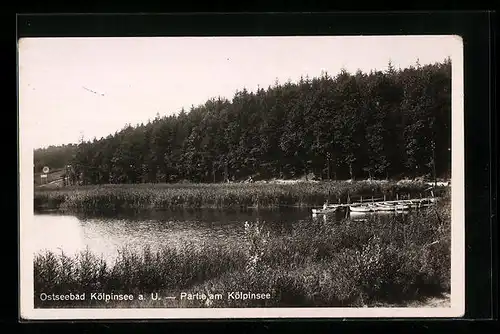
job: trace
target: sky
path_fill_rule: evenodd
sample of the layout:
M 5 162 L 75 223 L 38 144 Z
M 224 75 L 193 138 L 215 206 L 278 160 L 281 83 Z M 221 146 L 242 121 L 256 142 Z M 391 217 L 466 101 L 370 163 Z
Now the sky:
M 397 69 L 415 65 L 418 58 L 420 65 L 442 61 L 461 51 L 461 39 L 453 36 L 314 36 L 310 37 L 211 37 L 73 38 L 33 38 L 20 40 L 18 51 L 20 131 L 27 133 L 34 148 L 78 142 L 82 137 L 86 140 L 104 137 L 122 129 L 127 123 L 134 125 L 154 119 L 157 113 L 162 116 L 177 113 L 184 107 L 188 111 L 192 105 L 196 106 L 213 97 L 221 96 L 231 100 L 237 90 L 255 91 L 259 87 L 266 88 L 275 82 L 298 81 L 301 76 L 318 77 L 324 70 L 333 76 L 343 68 L 352 73 L 356 71 L 386 70 L 389 60 Z

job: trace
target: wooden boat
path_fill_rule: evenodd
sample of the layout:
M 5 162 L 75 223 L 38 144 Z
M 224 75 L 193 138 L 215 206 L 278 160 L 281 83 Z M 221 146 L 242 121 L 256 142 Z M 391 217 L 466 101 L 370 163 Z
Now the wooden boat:
M 396 210 L 396 206 L 391 204 L 381 203 L 375 203 L 376 207 L 377 207 L 377 211 L 386 212 L 391 212 Z
M 401 203 L 399 203 L 407 206 L 408 206 L 409 209 L 417 209 L 421 207 L 421 202 L 419 201 L 409 201 L 411 202 L 403 203 L 405 204 Z
M 336 207 L 328 207 L 325 209 L 322 208 L 318 209 L 312 209 L 313 216 L 314 215 L 321 215 L 334 212 L 338 210 L 337 209 Z
M 371 206 L 367 205 L 354 205 L 350 207 L 350 211 L 353 212 L 373 212 L 374 210 L 375 209 Z
M 410 209 L 410 205 L 408 204 L 403 203 L 399 203 L 395 205 L 395 211 L 405 211 Z
M 346 208 L 353 214 L 360 213 L 360 214 L 376 212 L 382 213 L 385 212 L 405 212 L 416 209 L 424 208 L 435 204 L 438 200 L 438 198 L 425 198 L 423 199 L 414 199 L 383 201 L 362 202 L 358 202 L 347 204 L 326 204 L 321 208 L 316 208 L 312 209 L 313 215 L 332 213 L 338 211 L 339 209 Z
M 322 214 L 332 213 L 337 211 L 338 207 L 330 206 L 325 207 L 321 208 L 314 208 L 312 209 L 312 213 L 313 215 Z

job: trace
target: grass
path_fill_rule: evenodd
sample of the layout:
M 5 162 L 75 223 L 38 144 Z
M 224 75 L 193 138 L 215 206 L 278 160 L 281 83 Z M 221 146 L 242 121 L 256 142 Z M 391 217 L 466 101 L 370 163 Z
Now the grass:
M 398 215 L 386 220 L 374 215 L 362 223 L 347 219 L 339 223 L 320 220 L 302 224 L 291 232 L 268 232 L 267 223 L 256 222 L 245 224 L 245 236 L 237 249 L 210 244 L 201 245 L 189 244 L 180 251 L 165 246 L 153 251 L 147 247 L 140 253 L 125 249 L 111 265 L 87 250 L 75 257 L 50 252 L 37 254 L 34 261 L 35 307 L 268 307 L 307 307 L 336 306 L 351 307 L 383 305 L 402 305 L 450 292 L 450 212 L 449 199 L 445 199 L 437 206 L 406 215 Z M 154 301 L 149 298 L 150 292 L 157 292 L 162 296 L 178 296 L 182 292 L 222 294 L 222 300 L 168 300 Z M 92 292 L 135 294 L 136 300 L 130 302 L 100 302 L 87 300 Z M 49 294 L 86 293 L 86 302 L 41 302 L 39 298 L 41 292 Z M 269 293 L 272 298 L 264 300 L 232 300 L 227 298 L 227 293 L 232 291 Z M 147 297 L 143 302 L 136 299 L 140 293 Z
M 249 207 L 310 206 L 322 205 L 326 199 L 333 201 L 347 201 L 348 195 L 351 200 L 358 199 L 362 196 L 368 198 L 387 195 L 387 199 L 395 198 L 396 194 L 415 197 L 425 194 L 428 184 L 421 182 L 405 182 L 407 183 L 360 181 L 351 182 L 337 181 L 316 183 L 304 182 L 289 184 L 255 183 L 251 184 L 127 184 L 71 187 L 59 189 L 36 189 L 34 195 L 34 203 L 35 209 L 53 209 L 71 211 L 115 211 L 121 209 L 179 208 L 226 208 Z

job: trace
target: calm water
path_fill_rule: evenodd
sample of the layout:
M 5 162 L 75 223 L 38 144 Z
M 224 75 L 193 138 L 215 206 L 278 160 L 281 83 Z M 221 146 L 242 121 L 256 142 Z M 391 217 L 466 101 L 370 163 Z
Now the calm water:
M 41 252 L 49 250 L 59 253 L 63 250 L 66 255 L 72 255 L 86 248 L 110 261 L 114 259 L 119 249 L 124 246 L 139 249 L 148 244 L 153 249 L 166 245 L 173 247 L 181 247 L 188 242 L 192 242 L 196 244 L 207 243 L 224 244 L 236 247 L 240 246 L 244 232 L 244 221 L 252 222 L 258 220 L 267 222 L 266 226 L 271 233 L 291 233 L 298 224 L 316 223 L 327 220 L 339 221 L 344 217 L 344 213 L 337 213 L 332 215 L 313 217 L 309 209 L 287 208 L 278 210 L 267 209 L 236 211 L 203 209 L 203 210 L 155 211 L 144 213 L 124 213 L 112 216 L 100 215 L 65 215 L 57 213 L 36 213 L 34 217 L 34 227 L 31 242 L 35 252 Z M 357 215 L 354 219 L 363 220 L 366 215 Z
M 269 222 L 267 225 L 271 232 L 286 233 L 293 230 L 296 225 L 315 221 L 309 209 L 288 208 L 276 210 L 264 210 L 226 211 L 204 209 L 200 210 L 154 211 L 143 213 L 124 213 L 110 217 L 105 215 L 65 215 L 57 213 L 35 213 L 34 220 L 33 241 L 36 252 L 50 250 L 58 253 L 62 251 L 69 256 L 87 248 L 109 260 L 113 259 L 121 247 L 126 246 L 138 249 L 148 244 L 153 249 L 165 245 L 176 247 L 182 247 L 186 242 L 226 244 L 236 247 L 241 244 L 245 221 L 253 222 L 257 220 Z M 329 215 L 328 219 L 336 219 L 340 217 Z

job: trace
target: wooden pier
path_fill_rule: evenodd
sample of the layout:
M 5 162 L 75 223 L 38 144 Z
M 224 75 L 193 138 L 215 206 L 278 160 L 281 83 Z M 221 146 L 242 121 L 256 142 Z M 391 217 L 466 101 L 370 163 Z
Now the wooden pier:
M 342 209 L 346 209 L 350 212 L 357 212 L 361 213 L 378 212 L 405 211 L 413 209 L 417 209 L 433 205 L 439 200 L 435 197 L 429 197 L 427 198 L 392 200 L 388 201 L 380 200 L 363 201 L 350 203 L 326 204 L 321 208 L 316 208 L 312 209 L 312 214 L 324 214 L 334 212 Z

